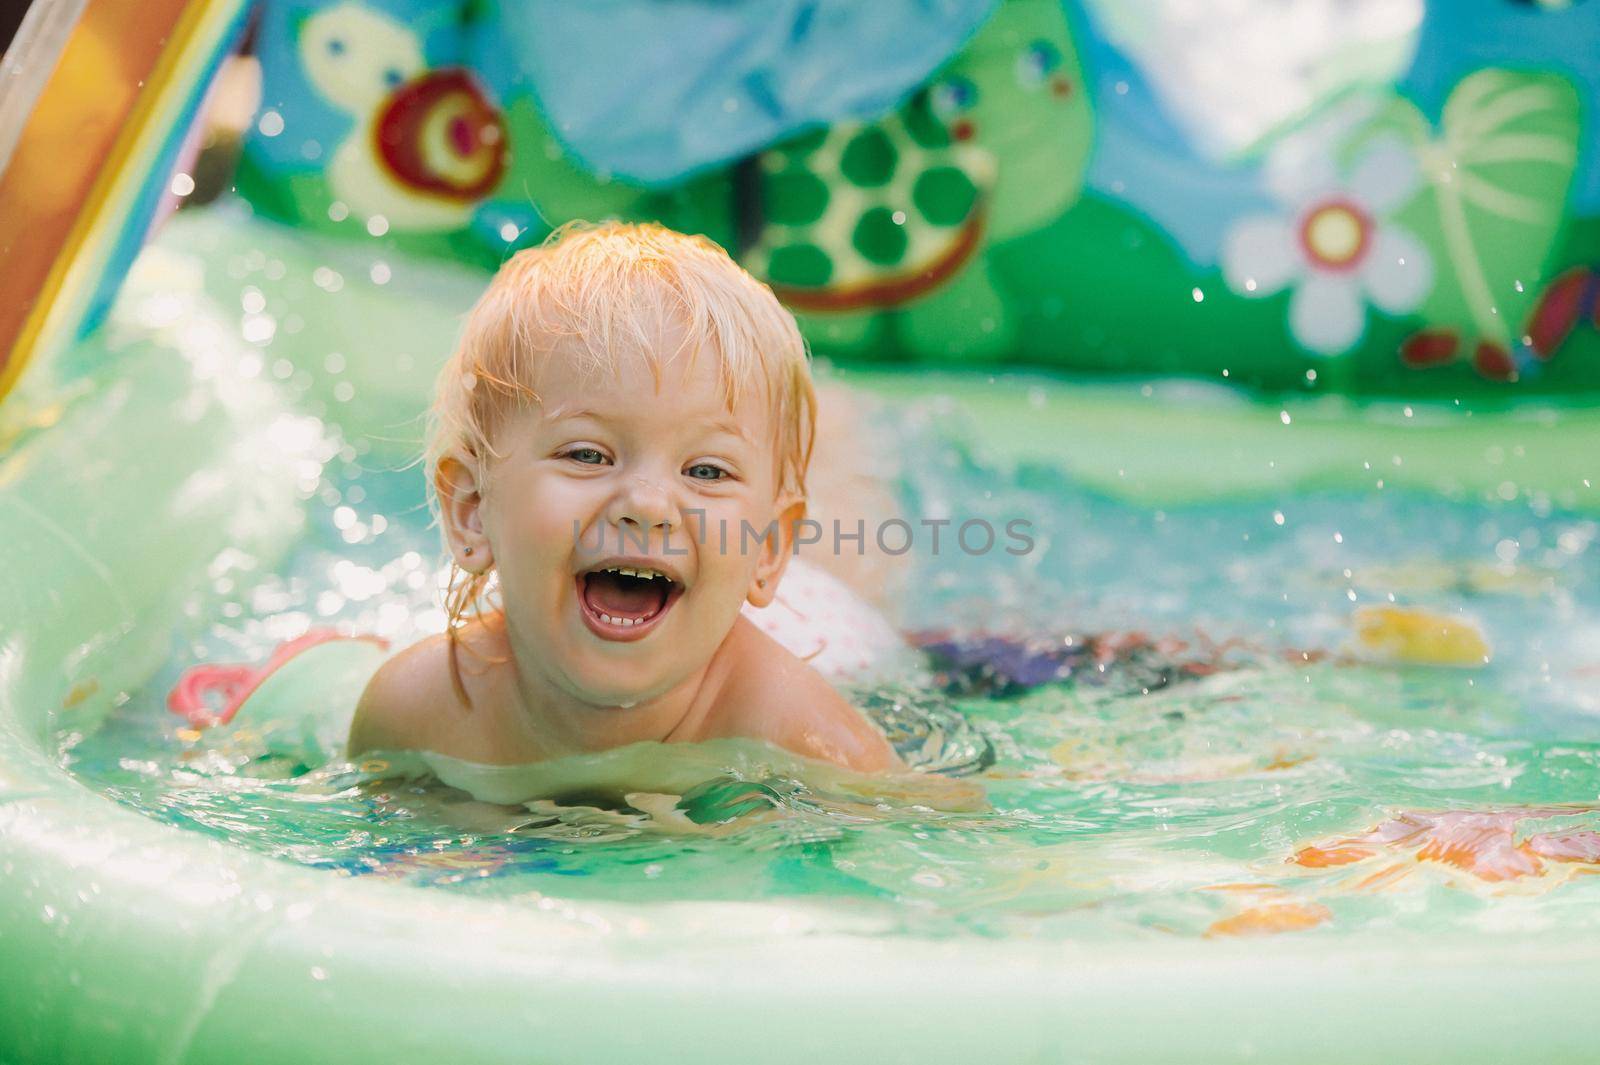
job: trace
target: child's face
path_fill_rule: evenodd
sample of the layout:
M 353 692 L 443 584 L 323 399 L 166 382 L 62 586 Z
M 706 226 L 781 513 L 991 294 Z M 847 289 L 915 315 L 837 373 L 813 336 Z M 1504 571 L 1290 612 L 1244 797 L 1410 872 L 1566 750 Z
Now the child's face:
M 482 530 L 498 573 L 507 622 L 520 669 L 537 669 L 558 688 L 593 705 L 623 705 L 663 695 L 705 665 L 733 626 L 743 601 L 769 602 L 783 567 L 785 539 L 764 545 L 758 531 L 800 517 L 799 509 L 780 516 L 773 425 L 765 396 L 745 397 L 731 414 L 717 386 L 718 356 L 702 352 L 686 372 L 682 360 L 662 368 L 659 391 L 644 360 L 628 357 L 618 372 L 585 381 L 559 353 L 548 358 L 535 385 L 541 405 L 513 416 L 496 436 L 503 457 L 492 462 L 481 508 Z M 660 571 L 670 582 L 604 572 L 618 566 Z M 676 340 L 668 329 L 663 350 L 674 351 Z M 755 532 L 741 538 L 745 523 Z

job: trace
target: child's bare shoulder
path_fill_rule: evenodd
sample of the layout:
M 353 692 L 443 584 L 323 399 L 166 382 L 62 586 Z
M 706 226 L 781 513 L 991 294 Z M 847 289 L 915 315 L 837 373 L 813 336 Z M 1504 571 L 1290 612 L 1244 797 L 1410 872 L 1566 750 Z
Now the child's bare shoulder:
M 387 659 L 369 681 L 358 704 L 350 730 L 347 748 L 351 757 L 371 750 L 407 750 L 433 747 L 439 723 L 442 700 L 455 698 L 449 682 L 449 640 L 441 634 L 423 639 Z
M 793 752 L 868 773 L 902 768 L 899 760 L 880 732 L 814 669 L 741 616 L 730 636 L 730 664 L 717 698 L 712 727 L 717 735 L 762 738 Z

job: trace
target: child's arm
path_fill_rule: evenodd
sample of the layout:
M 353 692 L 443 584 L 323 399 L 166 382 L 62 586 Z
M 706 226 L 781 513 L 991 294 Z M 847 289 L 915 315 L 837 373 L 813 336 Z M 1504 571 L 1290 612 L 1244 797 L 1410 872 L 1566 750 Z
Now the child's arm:
M 430 717 L 426 710 L 430 703 L 428 693 L 437 686 L 430 682 L 430 674 L 437 671 L 438 644 L 444 638 L 432 637 L 408 648 L 384 662 L 368 683 L 357 705 L 346 744 L 348 758 L 354 758 L 368 751 L 397 751 L 426 746 Z

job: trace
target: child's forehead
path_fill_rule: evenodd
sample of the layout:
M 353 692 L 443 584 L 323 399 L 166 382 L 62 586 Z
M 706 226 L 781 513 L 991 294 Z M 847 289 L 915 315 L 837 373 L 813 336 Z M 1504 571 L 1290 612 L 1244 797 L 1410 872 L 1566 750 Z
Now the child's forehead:
M 670 394 L 685 400 L 704 397 L 723 400 L 717 356 L 713 353 L 692 357 L 624 350 L 611 353 L 606 357 L 575 357 L 558 349 L 539 360 L 533 369 L 531 383 L 543 406 L 563 402 L 570 396 L 615 397 L 641 394 L 656 395 Z
M 717 373 L 715 354 L 691 361 L 678 360 L 659 367 L 659 376 L 641 359 L 624 359 L 613 365 L 585 366 L 554 358 L 540 370 L 534 390 L 538 398 L 526 411 L 529 431 L 586 431 L 582 427 L 593 424 L 605 431 L 666 441 L 704 438 L 709 433 L 727 433 L 760 453 L 779 451 L 779 423 L 772 405 L 748 390 L 734 396 L 726 390 Z
M 714 408 L 725 413 L 766 417 L 771 410 L 771 388 L 762 375 L 745 366 L 743 373 L 713 345 L 686 343 L 681 330 L 661 334 L 657 343 L 640 343 L 634 338 L 579 336 L 556 337 L 533 363 L 530 384 L 544 413 L 552 416 L 564 408 L 637 399 L 670 402 L 676 407 Z

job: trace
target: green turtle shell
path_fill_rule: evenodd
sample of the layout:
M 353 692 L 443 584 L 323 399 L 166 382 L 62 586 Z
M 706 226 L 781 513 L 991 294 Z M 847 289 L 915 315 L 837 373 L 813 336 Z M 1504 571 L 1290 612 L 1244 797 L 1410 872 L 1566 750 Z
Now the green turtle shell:
M 748 269 L 764 280 L 790 305 L 805 310 L 841 310 L 898 305 L 938 285 L 964 263 L 980 242 L 984 202 L 996 174 L 995 158 L 985 149 L 957 140 L 934 114 L 925 90 L 894 114 L 872 123 L 846 123 L 814 131 L 758 156 L 760 223 L 755 240 L 742 256 Z

